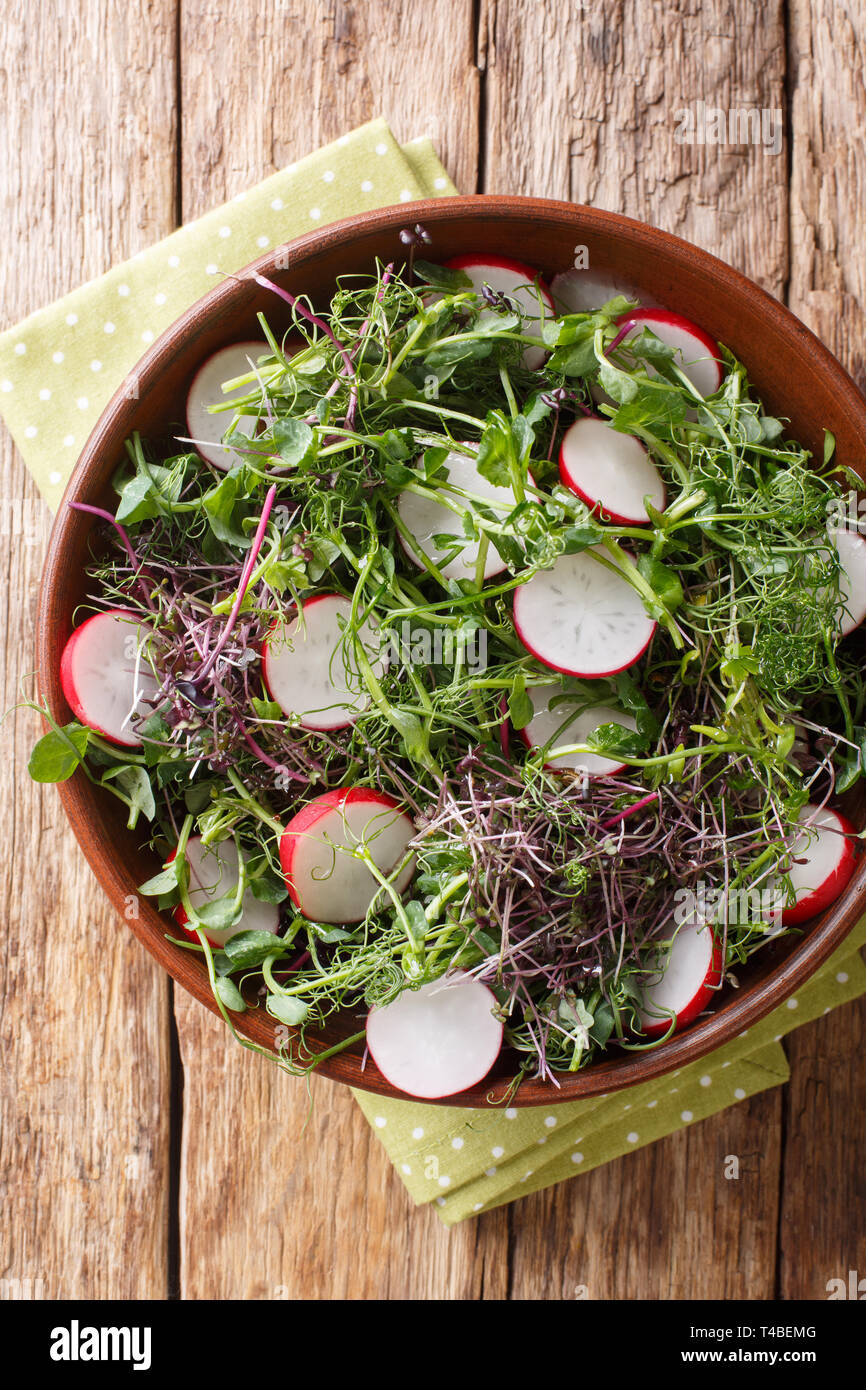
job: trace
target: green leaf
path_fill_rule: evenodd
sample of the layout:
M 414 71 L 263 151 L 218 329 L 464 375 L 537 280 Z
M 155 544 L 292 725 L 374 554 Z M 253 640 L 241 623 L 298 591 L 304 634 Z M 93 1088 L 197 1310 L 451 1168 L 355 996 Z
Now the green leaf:
M 298 467 L 311 460 L 315 453 L 314 447 L 315 437 L 312 428 L 303 421 L 290 418 L 279 418 L 269 430 L 269 436 L 273 443 L 274 451 L 286 465 Z
M 316 938 L 326 944 L 333 944 L 354 939 L 354 933 L 341 927 L 310 921 L 306 921 L 305 926 L 308 934 L 312 933 Z
M 508 707 L 509 717 L 514 727 L 518 731 L 526 727 L 533 717 L 534 709 L 530 698 L 527 694 L 525 688 L 525 679 L 521 674 L 515 677 L 512 689 L 508 697 Z
M 238 933 L 227 940 L 223 948 L 227 957 L 232 961 L 232 969 L 249 969 L 261 965 L 268 956 L 281 954 L 284 943 L 273 933 L 260 930 L 247 930 Z
M 257 900 L 277 904 L 281 903 L 288 895 L 288 890 L 283 880 L 279 880 L 270 874 L 260 874 L 249 878 L 249 887 L 253 895 Z
M 229 977 L 221 976 L 215 979 L 215 992 L 226 1008 L 234 1012 L 244 1012 L 247 1006 L 236 984 Z
M 586 740 L 587 744 L 596 750 L 607 755 L 619 755 L 626 758 L 641 756 L 645 743 L 640 734 L 614 722 L 609 722 L 601 725 L 591 733 Z
M 449 294 L 472 289 L 472 281 L 465 271 L 435 264 L 422 259 L 414 261 L 414 272 L 417 279 Z
M 512 481 L 512 465 L 516 460 L 516 447 L 510 424 L 501 411 L 493 410 L 488 413 L 477 456 L 476 463 L 479 472 L 484 478 L 495 486 L 509 486 Z
M 137 891 L 145 895 L 159 895 L 171 892 L 178 884 L 179 861 L 176 857 L 162 870 L 156 875 L 139 886 Z
M 683 603 L 683 593 L 682 586 L 676 571 L 648 554 L 642 554 L 637 560 L 637 568 L 642 577 L 649 583 L 668 612 L 675 612 Z
M 423 905 L 415 899 L 405 903 L 405 913 L 408 921 L 413 944 L 418 948 L 423 947 L 429 926 Z
M 638 394 L 639 385 L 635 378 L 606 361 L 600 363 L 599 374 L 599 382 L 603 389 L 618 403 L 623 404 L 633 401 Z
M 283 720 L 285 716 L 280 705 L 274 701 L 254 696 L 251 696 L 251 702 L 254 710 L 259 719 L 279 721 Z
M 306 1017 L 309 1009 L 308 1004 L 296 997 L 273 994 L 268 994 L 267 999 L 267 1008 L 269 1013 L 280 1021 L 290 1026 L 300 1025 Z
M 597 365 L 592 335 L 568 346 L 558 348 L 549 360 L 548 369 L 552 372 L 558 372 L 571 377 L 584 377 L 594 371 Z
M 627 343 L 628 349 L 633 355 L 644 358 L 656 366 L 666 365 L 672 362 L 675 354 L 674 348 L 665 343 L 647 328 L 643 328 L 639 334 L 630 336 Z
M 129 806 L 127 828 L 135 828 L 139 817 L 142 812 L 148 820 L 153 820 L 156 810 L 152 783 L 146 769 L 138 764 L 125 764 L 119 767 L 109 768 L 100 779 L 102 785 L 106 786 Z
M 203 506 L 214 535 L 221 541 L 234 546 L 248 548 L 250 544 L 250 540 L 241 529 L 241 517 L 237 509 L 238 493 L 244 466 L 242 465 L 227 473 L 217 485 L 204 495 Z
M 74 721 L 62 728 L 52 729 L 37 742 L 31 753 L 28 765 L 28 772 L 34 781 L 45 783 L 55 783 L 67 780 L 84 759 L 90 734 L 89 729 Z
M 574 554 L 599 543 L 603 534 L 603 528 L 588 520 L 584 524 L 567 528 L 563 534 L 564 544 L 563 554 Z
M 138 474 L 122 487 L 119 504 L 115 515 L 119 522 L 128 524 L 158 517 L 161 509 L 154 495 L 153 486 L 149 478 L 142 474 Z
M 829 463 L 835 453 L 836 443 L 835 437 L 829 430 L 824 429 L 824 437 L 823 460 L 825 465 Z
M 241 909 L 237 908 L 234 890 L 224 896 L 212 899 L 196 907 L 195 912 L 196 916 L 209 930 L 224 930 L 234 925 L 240 915 Z

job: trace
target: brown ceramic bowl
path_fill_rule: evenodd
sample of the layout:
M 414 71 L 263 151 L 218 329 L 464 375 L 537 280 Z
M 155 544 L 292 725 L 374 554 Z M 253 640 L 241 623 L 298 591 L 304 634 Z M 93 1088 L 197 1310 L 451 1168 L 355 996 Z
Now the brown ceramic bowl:
M 564 203 L 515 197 L 477 197 L 434 200 L 412 206 L 411 217 L 431 229 L 436 260 L 475 250 L 518 258 L 537 267 L 548 277 L 572 264 L 575 246 L 586 245 L 593 269 L 613 271 L 667 306 L 692 318 L 744 360 L 770 412 L 791 418 L 793 435 L 820 455 L 824 426 L 835 434 L 839 459 L 865 477 L 866 404 L 848 375 L 822 344 L 777 301 L 721 261 L 664 232 L 614 214 Z M 186 388 L 202 359 L 228 342 L 257 335 L 256 312 L 265 309 L 273 323 L 280 323 L 282 304 L 252 281 L 250 269 L 217 285 L 150 348 L 135 370 L 135 391 L 121 390 L 106 408 L 79 460 L 64 499 L 113 506 L 109 480 L 123 455 L 124 440 L 136 429 L 149 436 L 182 417 Z M 765 948 L 741 974 L 740 989 L 723 994 L 717 1007 L 657 1050 L 612 1057 L 575 1074 L 562 1074 L 560 1087 L 528 1079 L 519 1090 L 516 1104 L 551 1104 L 631 1086 L 679 1068 L 731 1040 L 790 996 L 836 948 L 864 909 L 866 859 L 841 899 L 799 936 Z M 262 257 L 253 268 L 324 306 L 340 274 L 369 271 L 375 257 L 387 260 L 401 254 L 398 232 L 410 214 L 400 206 L 352 217 Z M 38 663 L 42 692 L 54 717 L 64 723 L 70 718 L 59 680 L 60 656 L 84 589 L 84 568 L 93 519 L 61 504 L 44 569 L 38 621 Z M 121 915 L 129 896 L 158 867 L 125 826 L 115 800 L 95 789 L 80 772 L 58 788 L 70 823 L 100 883 Z M 145 899 L 131 928 L 169 973 L 207 1007 L 215 1010 L 202 960 L 164 940 L 170 926 Z M 320 1070 L 330 1077 L 370 1091 L 398 1095 L 370 1063 L 362 1070 L 362 1047 L 355 1046 L 322 1062 Z M 512 1069 L 505 1055 L 484 1083 L 444 1103 L 480 1107 L 502 1096 Z M 252 1041 L 273 1048 L 275 1022 L 259 1008 L 238 1018 L 238 1026 Z M 331 1025 L 315 1044 L 321 1051 L 359 1029 L 357 1017 Z M 866 823 L 866 797 L 852 797 L 846 809 L 859 827 Z

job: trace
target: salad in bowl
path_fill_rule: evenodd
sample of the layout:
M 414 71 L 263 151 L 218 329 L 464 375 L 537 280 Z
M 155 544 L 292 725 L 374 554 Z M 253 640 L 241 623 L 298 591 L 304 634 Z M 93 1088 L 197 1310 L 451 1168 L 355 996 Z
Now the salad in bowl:
M 860 837 L 839 802 L 863 775 L 866 720 L 859 625 L 866 616 L 866 543 L 848 502 L 860 480 L 837 462 L 830 433 L 817 460 L 762 403 L 743 362 L 702 328 L 631 284 L 569 268 L 547 282 L 532 264 L 484 252 L 438 258 L 436 235 L 420 223 L 395 234 L 392 258 L 340 277 L 326 306 L 255 272 L 271 302 L 249 334 L 207 356 L 189 383 L 184 419 L 159 436 L 130 435 L 109 506 L 70 500 L 90 523 L 86 592 L 61 655 L 60 678 L 72 720 L 54 718 L 30 759 L 33 777 L 60 781 L 78 772 L 115 799 L 129 829 L 158 856 L 158 871 L 136 887 L 162 914 L 165 938 L 203 963 L 216 1007 L 244 1045 L 259 1047 L 238 1024 L 256 1010 L 274 1020 L 279 1063 L 297 1072 L 351 1047 L 398 1092 L 432 1100 L 467 1092 L 505 1062 L 513 1097 L 527 1077 L 548 1085 L 617 1056 L 659 1051 L 737 989 L 742 968 L 835 902 L 854 874 Z M 327 1049 L 314 1041 L 335 1017 L 352 1021 Z

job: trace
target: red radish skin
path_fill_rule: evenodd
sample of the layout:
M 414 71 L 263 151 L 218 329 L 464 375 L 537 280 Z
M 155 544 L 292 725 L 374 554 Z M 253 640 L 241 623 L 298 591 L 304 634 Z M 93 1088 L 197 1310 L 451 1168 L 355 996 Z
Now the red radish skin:
M 686 922 L 677 928 L 671 928 L 668 938 L 673 937 L 673 943 L 665 957 L 663 970 L 644 986 L 641 1016 L 642 1033 L 650 1037 L 665 1036 L 671 1025 L 670 1013 L 675 1016 L 674 1031 L 679 1031 L 699 1015 L 718 993 L 723 978 L 724 962 L 722 946 L 709 923 Z M 667 1011 L 664 1018 L 657 1017 L 661 1011 Z
M 189 877 L 189 896 L 193 907 L 198 908 L 213 900 L 235 890 L 239 880 L 237 848 L 232 840 L 207 848 L 198 835 L 188 839 L 186 853 Z M 231 938 L 243 931 L 254 930 L 277 933 L 279 925 L 279 905 L 258 900 L 248 887 L 242 899 L 242 914 L 238 922 L 230 928 L 205 930 L 204 934 L 212 945 L 221 947 Z M 198 933 L 187 926 L 189 919 L 184 907 L 179 904 L 172 913 L 178 925 L 189 939 L 200 945 Z M 176 859 L 176 849 L 168 858 L 169 863 Z
M 295 718 L 302 727 L 319 731 L 335 730 L 352 724 L 369 705 L 369 695 L 357 665 L 352 646 L 343 642 L 343 633 L 351 615 L 351 602 L 340 594 L 319 594 L 306 599 L 303 605 L 303 622 L 300 615 L 283 627 L 273 626 L 262 647 L 262 675 L 270 696 L 289 718 Z M 365 622 L 359 630 L 366 655 L 376 676 L 381 676 L 388 665 L 380 650 L 375 628 Z
M 644 502 L 646 496 L 658 512 L 664 509 L 666 498 L 664 483 L 644 444 L 634 436 L 617 431 L 604 419 L 587 416 L 575 421 L 564 434 L 559 452 L 559 471 L 562 482 L 604 521 L 623 526 L 645 525 L 650 521 Z
M 366 1025 L 367 1044 L 374 1062 L 387 1081 L 406 1094 L 421 1099 L 436 1099 L 456 1094 L 482 1081 L 496 1061 L 502 1045 L 503 1023 L 493 1014 L 498 1002 L 488 987 L 460 970 L 451 975 L 424 985 L 416 990 L 407 989 L 391 1003 L 371 1010 Z
M 576 554 L 561 556 L 551 569 L 540 571 L 515 591 L 513 611 L 516 633 L 526 648 L 543 664 L 562 673 L 589 679 L 612 675 L 630 667 L 646 652 L 657 624 L 649 617 L 635 588 L 593 557 L 594 547 Z
M 600 705 L 582 710 L 569 721 L 569 705 L 564 701 L 551 710 L 549 704 L 551 699 L 562 694 L 562 690 L 549 686 L 531 686 L 526 690 L 535 711 L 533 719 L 519 731 L 521 738 L 529 749 L 545 746 L 555 736 L 553 747 L 586 742 L 589 735 L 603 724 L 610 723 L 620 724 L 634 731 L 638 727 L 634 718 L 623 711 L 610 706 Z M 613 776 L 627 765 L 597 753 L 588 752 L 563 755 L 547 760 L 543 766 L 551 770 L 583 772 L 590 778 Z
M 406 850 L 415 833 L 413 822 L 390 795 L 372 789 L 358 787 L 329 791 L 307 803 L 287 824 L 280 839 L 280 860 L 291 901 L 310 920 L 338 925 L 362 921 L 381 888 L 367 866 L 350 852 L 365 842 L 379 871 L 388 878 L 406 857 Z M 410 858 L 394 882 L 395 891 L 402 894 L 415 872 L 414 858 Z
M 866 539 L 856 531 L 847 529 L 830 531 L 830 538 L 838 553 L 840 565 L 839 588 L 841 602 L 838 609 L 839 630 L 842 637 L 847 636 L 863 623 L 866 613 Z
M 541 278 L 537 269 L 518 260 L 483 254 L 468 254 L 455 257 L 444 263 L 450 268 L 463 270 L 471 279 L 475 292 L 480 295 L 485 283 L 493 290 L 508 295 L 526 315 L 524 331 L 533 336 L 540 336 L 543 319 L 555 316 L 555 311 L 550 290 Z M 545 359 L 546 349 L 528 345 L 523 354 L 523 363 L 527 368 L 537 369 Z M 538 295 L 530 286 L 536 285 L 545 307 L 544 315 L 539 315 Z
M 403 549 L 420 569 L 425 567 L 417 551 L 423 552 L 441 571 L 445 578 L 473 579 L 481 542 L 466 540 L 461 551 L 444 565 L 440 565 L 440 560 L 449 551 L 433 544 L 431 537 L 440 533 L 463 537 L 461 517 L 441 503 L 423 498 L 405 489 L 399 496 L 397 503 L 400 518 L 417 542 L 417 549 L 398 532 Z M 514 508 L 516 501 L 511 488 L 494 485 L 480 474 L 472 457 L 461 453 L 458 449 L 449 453 L 444 463 L 448 481 L 463 491 L 479 495 L 506 514 Z M 488 544 L 484 568 L 484 579 L 490 578 L 505 570 L 505 565 L 492 543 Z M 454 502 L 460 504 L 459 496 L 453 495 Z
M 126 610 L 114 609 L 93 615 L 71 634 L 63 650 L 60 667 L 60 678 L 65 698 L 77 719 L 116 745 L 123 747 L 139 747 L 142 741 L 129 720 L 130 714 L 145 720 L 153 711 L 146 698 L 155 695 L 159 688 L 145 655 L 137 658 L 136 651 L 147 636 L 147 626 L 138 622 L 138 615 Z
M 681 315 L 669 310 L 644 308 L 624 314 L 617 322 L 623 327 L 630 322 L 635 324 L 635 332 L 640 332 L 644 326 L 663 342 L 675 349 L 675 361 L 702 396 L 706 397 L 718 390 L 723 378 L 720 346 L 701 327 Z
M 843 815 L 826 807 L 821 808 L 810 804 L 802 808 L 797 821 L 804 827 L 802 835 L 792 844 L 792 856 L 796 860 L 787 876 L 794 890 L 795 902 L 781 910 L 781 921 L 786 926 L 794 926 L 816 916 L 830 906 L 844 890 L 856 868 L 858 839 L 855 827 Z
M 231 424 L 233 416 L 231 411 L 211 413 L 208 406 L 223 404 L 248 393 L 249 388 L 238 388 L 227 393 L 221 391 L 223 383 L 250 372 L 259 357 L 269 352 L 266 342 L 247 340 L 230 345 L 218 351 L 205 361 L 195 375 L 187 395 L 186 418 L 188 434 L 201 456 L 217 468 L 226 471 L 244 460 L 244 454 L 220 444 L 222 437 Z M 241 416 L 234 427 L 251 438 L 257 430 L 258 420 L 255 416 Z

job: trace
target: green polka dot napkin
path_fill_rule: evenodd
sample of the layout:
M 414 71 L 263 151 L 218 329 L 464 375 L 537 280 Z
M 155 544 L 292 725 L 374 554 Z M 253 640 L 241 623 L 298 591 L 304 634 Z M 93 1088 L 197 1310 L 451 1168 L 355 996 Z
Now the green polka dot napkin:
M 55 509 L 85 441 L 107 402 L 151 342 L 225 273 L 234 273 L 269 248 L 353 212 L 456 191 L 426 138 L 399 146 L 385 123 L 378 119 L 268 178 L 262 183 L 0 335 L 0 410 L 45 501 Z M 788 1067 L 779 1039 L 794 1027 L 866 991 L 866 971 L 858 951 L 866 940 L 866 917 L 832 959 L 789 1003 L 725 1048 L 661 1080 L 596 1099 L 543 1108 L 472 1110 L 387 1100 L 360 1091 L 354 1094 L 416 1203 L 435 1202 L 441 1219 L 448 1225 L 597 1166 L 787 1079 Z

